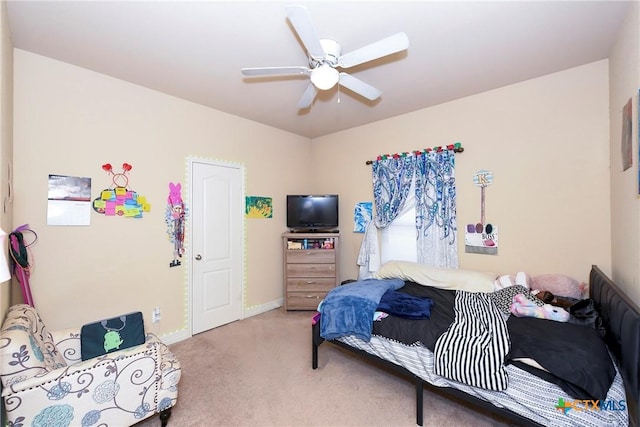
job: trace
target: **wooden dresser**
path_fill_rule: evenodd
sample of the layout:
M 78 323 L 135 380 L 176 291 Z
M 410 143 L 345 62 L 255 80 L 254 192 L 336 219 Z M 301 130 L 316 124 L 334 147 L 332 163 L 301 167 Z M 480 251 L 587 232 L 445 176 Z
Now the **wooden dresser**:
M 316 310 L 318 305 L 328 292 L 339 283 L 339 251 L 340 237 L 339 233 L 285 233 L 281 236 L 283 240 L 284 280 L 284 304 L 286 310 Z

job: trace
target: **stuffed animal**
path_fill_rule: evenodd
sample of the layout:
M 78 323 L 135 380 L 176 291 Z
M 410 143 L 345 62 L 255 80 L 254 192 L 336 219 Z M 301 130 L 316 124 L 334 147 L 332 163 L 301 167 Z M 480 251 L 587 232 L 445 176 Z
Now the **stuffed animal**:
M 546 303 L 554 306 L 561 307 L 568 309 L 574 304 L 581 300 L 576 298 L 560 296 L 554 296 L 551 292 L 547 291 L 540 291 L 538 292 L 534 291 L 536 297 Z
M 551 293 L 555 296 L 568 297 L 578 299 L 586 298 L 588 293 L 587 285 L 563 274 L 542 274 L 531 277 L 531 282 L 530 289 L 542 291 L 547 291 Z
M 562 308 L 553 306 L 549 304 L 545 304 L 542 306 L 538 306 L 528 299 L 522 294 L 518 294 L 513 297 L 513 301 L 510 307 L 510 312 L 518 317 L 532 317 L 563 322 L 567 322 L 571 314 Z
M 519 272 L 515 275 L 503 275 L 498 277 L 495 282 L 494 290 L 497 291 L 505 288 L 511 286 L 518 285 L 523 286 L 528 289 L 531 289 L 531 282 L 530 278 L 525 272 Z

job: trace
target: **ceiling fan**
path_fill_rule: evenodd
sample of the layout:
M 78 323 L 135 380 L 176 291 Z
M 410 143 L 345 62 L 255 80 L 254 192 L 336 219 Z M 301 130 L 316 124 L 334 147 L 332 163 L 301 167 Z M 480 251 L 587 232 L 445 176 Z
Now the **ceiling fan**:
M 338 84 L 370 100 L 378 99 L 382 92 L 378 89 L 351 75 L 339 70 L 356 66 L 367 62 L 408 49 L 409 41 L 407 35 L 401 32 L 355 50 L 343 55 L 339 43 L 333 40 L 325 39 L 320 39 L 306 7 L 299 5 L 291 5 L 286 7 L 287 17 L 295 29 L 307 52 L 310 66 L 261 67 L 251 68 L 242 68 L 242 74 L 249 76 L 280 75 L 309 75 L 310 82 L 297 105 L 299 109 L 310 108 L 319 90 L 328 90 Z

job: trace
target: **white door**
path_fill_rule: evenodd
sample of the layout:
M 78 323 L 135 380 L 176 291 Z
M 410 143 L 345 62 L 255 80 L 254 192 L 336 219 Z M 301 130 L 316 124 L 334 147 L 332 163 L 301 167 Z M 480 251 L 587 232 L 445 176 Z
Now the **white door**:
M 242 318 L 243 276 L 243 220 L 244 216 L 243 171 L 241 166 L 197 159 L 190 161 L 190 200 L 189 215 L 191 219 L 189 252 L 190 256 L 192 335 Z

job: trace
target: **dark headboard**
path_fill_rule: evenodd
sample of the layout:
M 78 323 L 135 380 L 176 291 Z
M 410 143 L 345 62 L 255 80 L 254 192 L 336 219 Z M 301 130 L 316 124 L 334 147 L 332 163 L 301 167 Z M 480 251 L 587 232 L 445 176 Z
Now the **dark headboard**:
M 606 340 L 607 344 L 616 358 L 623 378 L 627 395 L 627 404 L 630 420 L 630 426 L 640 427 L 640 308 L 608 277 L 594 264 L 590 273 L 590 297 L 593 298 L 606 326 L 607 332 Z

